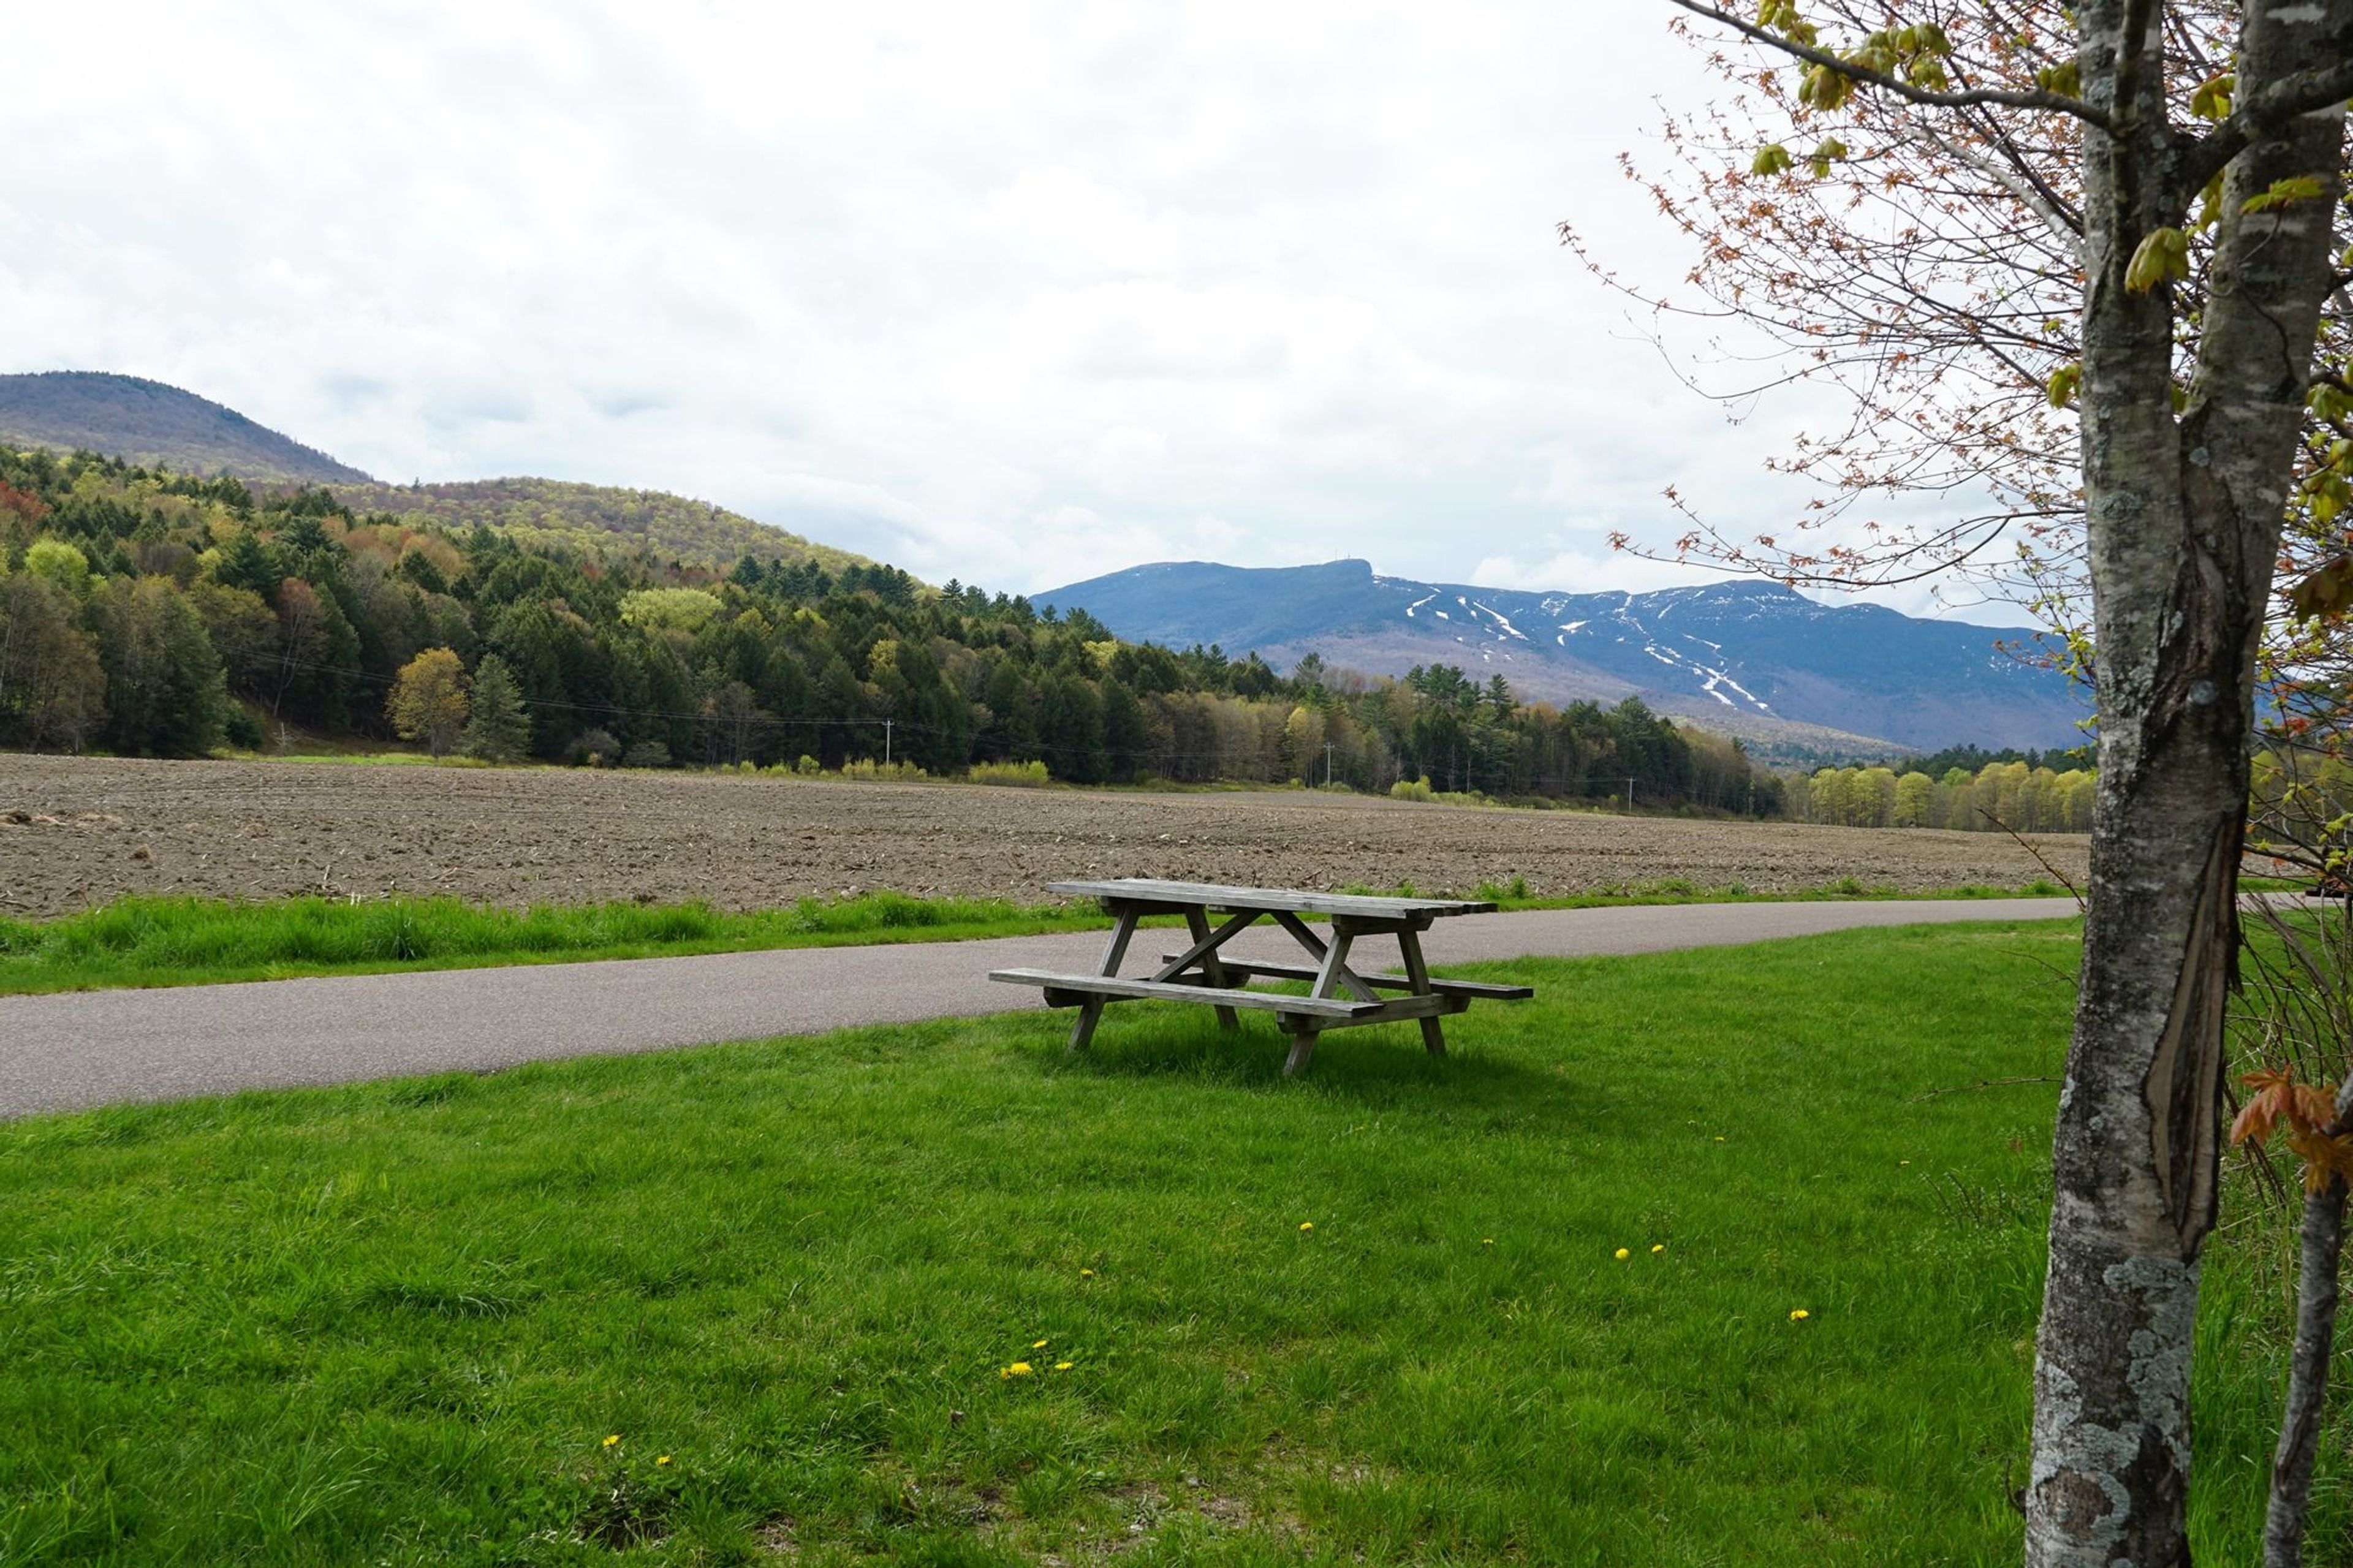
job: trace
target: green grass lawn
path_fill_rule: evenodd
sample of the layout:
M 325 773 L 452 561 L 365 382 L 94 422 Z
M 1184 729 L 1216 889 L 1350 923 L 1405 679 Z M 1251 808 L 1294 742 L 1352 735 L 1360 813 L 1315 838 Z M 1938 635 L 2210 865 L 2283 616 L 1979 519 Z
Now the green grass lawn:
M 916 897 L 881 891 L 841 900 L 806 899 L 775 909 L 724 912 L 702 904 L 545 904 L 520 910 L 440 897 L 350 901 L 311 896 L 244 902 L 185 897 L 129 896 L 95 910 L 45 921 L 0 921 L 0 995 L 121 986 L 163 986 L 356 973 L 916 941 L 945 941 L 1108 926 L 1092 906 Z
M 1264 1019 L 1223 1037 L 1198 1009 L 1115 1008 L 1086 1058 L 1062 1055 L 1063 1017 L 1042 1014 L 33 1120 L 0 1131 L 0 1563 L 857 1563 L 1922 1564 L 2015 1562 L 2054 1090 L 2043 1081 L 2061 1063 L 2075 936 L 2064 924 L 1868 931 L 1738 949 L 1465 969 L 1535 982 L 1540 1000 L 1451 1020 L 1455 1054 L 1430 1059 L 1409 1026 L 1330 1036 L 1304 1079 L 1280 1079 L 1283 1043 Z M 2215 1247 L 2199 1370 L 2200 1561 L 2253 1563 L 2281 1347 L 2277 1228 L 2243 1226 Z M 2319 1542 L 2345 1561 L 2343 1465 L 2331 1457 Z
M 1093 903 L 1021 903 L 1002 900 L 917 897 L 885 891 L 845 899 L 807 899 L 772 909 L 728 912 L 700 904 L 601 903 L 508 909 L 440 897 L 348 900 L 309 896 L 247 902 L 179 896 L 130 896 L 84 912 L 33 921 L 0 918 L 0 995 L 123 986 L 165 986 L 329 975 L 916 941 L 965 940 L 1109 926 Z M 1853 881 L 1792 894 L 1757 895 L 1744 887 L 1709 888 L 1671 878 L 1575 898 L 1539 900 L 1523 883 L 1467 892 L 1509 908 L 1569 908 L 1790 898 L 1805 900 L 1886 899 L 1902 895 Z M 2012 897 L 2010 889 L 1964 887 L 1932 897 Z M 2029 895 L 2056 894 L 2057 886 L 2040 882 L 2022 890 Z

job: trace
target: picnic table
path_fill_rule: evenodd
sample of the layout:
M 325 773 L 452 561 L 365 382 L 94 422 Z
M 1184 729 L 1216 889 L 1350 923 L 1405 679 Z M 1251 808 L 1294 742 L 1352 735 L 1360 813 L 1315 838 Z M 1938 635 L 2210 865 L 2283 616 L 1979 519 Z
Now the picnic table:
M 1445 1054 L 1440 1016 L 1465 1011 L 1473 999 L 1525 999 L 1535 994 L 1531 987 L 1432 979 L 1423 957 L 1419 936 L 1437 919 L 1495 911 L 1489 901 L 1322 893 L 1127 878 L 1049 883 L 1053 893 L 1100 900 L 1115 922 L 1095 972 L 1082 974 L 1019 968 L 991 972 L 992 981 L 1039 987 L 1048 1007 L 1079 1009 L 1068 1046 L 1074 1053 L 1087 1046 L 1106 1005 L 1117 1000 L 1192 1001 L 1214 1006 L 1221 1028 L 1235 1029 L 1242 1007 L 1271 1012 L 1293 1045 L 1283 1072 L 1292 1077 L 1306 1066 L 1324 1030 L 1411 1019 L 1418 1021 L 1427 1050 Z M 1192 942 L 1184 952 L 1166 955 L 1148 977 L 1122 977 L 1120 970 L 1140 920 L 1152 914 L 1182 916 Z M 1231 957 L 1223 951 L 1232 939 L 1265 919 L 1294 939 L 1308 963 Z M 1349 963 L 1356 941 L 1366 935 L 1395 938 L 1402 973 L 1360 972 Z M 1307 996 L 1244 989 L 1252 979 L 1310 982 Z M 1314 914 L 1329 921 L 1328 942 L 1302 918 Z

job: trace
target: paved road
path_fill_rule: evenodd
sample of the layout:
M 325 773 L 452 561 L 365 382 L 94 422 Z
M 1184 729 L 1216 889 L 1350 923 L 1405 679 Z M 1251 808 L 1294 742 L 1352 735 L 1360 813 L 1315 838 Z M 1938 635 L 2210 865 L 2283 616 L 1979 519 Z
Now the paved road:
M 1003 1012 L 1041 1005 L 1035 992 L 987 983 L 986 972 L 1004 966 L 1092 967 L 1103 933 L 1065 933 L 963 942 L 817 949 L 0 998 L 0 1119 L 100 1105 L 454 1070 L 491 1070 L 534 1060 L 637 1052 L 876 1024 Z M 1520 957 L 1639 953 L 1908 923 L 2061 918 L 2076 910 L 2071 899 L 1766 903 L 1534 910 L 1438 921 L 1424 941 L 1433 964 Z M 1281 933 L 1251 931 L 1233 951 L 1296 957 Z

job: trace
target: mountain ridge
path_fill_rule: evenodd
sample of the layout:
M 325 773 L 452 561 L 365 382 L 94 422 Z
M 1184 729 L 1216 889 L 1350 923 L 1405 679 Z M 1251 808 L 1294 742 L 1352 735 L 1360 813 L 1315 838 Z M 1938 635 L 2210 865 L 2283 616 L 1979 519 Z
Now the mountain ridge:
M 1535 592 L 1436 583 L 1381 574 L 1356 558 L 1305 567 L 1248 568 L 1207 562 L 1155 562 L 1032 595 L 1039 603 L 1084 608 L 1122 637 L 1254 650 L 1281 666 L 1315 652 L 1328 663 L 1395 676 L 1414 664 L 1454 663 L 1481 677 L 1500 673 L 1525 697 L 1608 702 L 1630 696 L 1724 732 L 1770 735 L 1790 723 L 1926 749 L 1958 741 L 2042 746 L 2079 742 L 2084 704 L 2064 676 L 2001 649 L 2003 629 L 1912 617 L 1881 605 L 1822 605 L 1778 583 L 1730 582 L 1643 592 Z
M 64 450 L 89 449 L 142 466 L 166 468 L 207 478 L 225 475 L 247 480 L 304 483 L 370 483 L 371 476 L 199 395 L 157 381 L 105 372 L 52 371 L 0 375 L 0 441 Z
M 480 525 L 514 533 L 525 542 L 570 543 L 599 557 L 632 547 L 723 572 L 748 554 L 762 563 L 810 561 L 837 574 L 849 565 L 872 566 L 871 560 L 705 501 L 668 492 L 533 477 L 514 477 L 403 485 L 386 483 L 210 399 L 168 384 L 106 372 L 57 371 L 0 375 L 0 445 L 95 452 L 132 464 L 209 478 L 227 476 L 266 489 L 322 486 L 359 511 L 412 517 L 459 529 Z

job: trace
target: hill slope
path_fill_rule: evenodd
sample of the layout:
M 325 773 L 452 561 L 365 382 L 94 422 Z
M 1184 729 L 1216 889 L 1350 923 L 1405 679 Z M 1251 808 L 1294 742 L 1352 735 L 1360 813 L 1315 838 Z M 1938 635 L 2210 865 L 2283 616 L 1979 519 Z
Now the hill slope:
M 1134 568 L 1034 596 L 1039 602 L 1086 608 L 1121 637 L 1175 644 L 1219 643 L 1231 654 L 1252 648 L 1281 664 L 1316 651 L 1329 663 L 1394 675 L 1415 664 L 1444 663 L 1504 678 L 1527 697 L 1610 701 L 1630 694 L 1725 732 L 1769 739 L 1791 722 L 1931 748 L 1959 741 L 2033 747 L 2079 743 L 2083 701 L 2062 675 L 2021 663 L 1997 646 L 2013 631 L 1911 617 L 1875 605 L 1821 605 L 1781 585 L 1744 581 L 1649 593 L 1558 594 L 1498 590 L 1377 575 L 1363 560 L 1256 571 L 1208 563 L 1168 563 Z
M 209 476 L 224 474 L 256 481 L 332 483 L 369 482 L 369 476 L 206 398 L 157 382 L 105 373 L 53 372 L 0 375 L 0 439 L 17 446 L 93 450 L 139 464 Z
M 873 565 L 866 557 L 823 544 L 707 502 L 662 492 L 533 478 L 505 479 L 407 486 L 370 483 L 332 485 L 335 497 L 362 514 L 384 513 L 461 530 L 480 524 L 512 534 L 522 545 L 565 544 L 601 557 L 642 548 L 661 559 L 725 570 L 747 553 L 763 563 L 811 561 L 837 574 L 849 565 Z
M 339 500 L 362 513 L 389 513 L 464 530 L 480 524 L 512 533 L 524 544 L 563 544 L 605 559 L 643 547 L 663 559 L 724 570 L 748 553 L 762 563 L 814 561 L 831 574 L 869 561 L 703 501 L 661 492 L 532 478 L 513 478 L 416 486 L 390 486 L 204 397 L 164 384 L 106 373 L 54 372 L 0 376 L 0 446 L 94 451 L 141 466 L 247 480 L 266 490 L 301 485 L 330 486 Z

